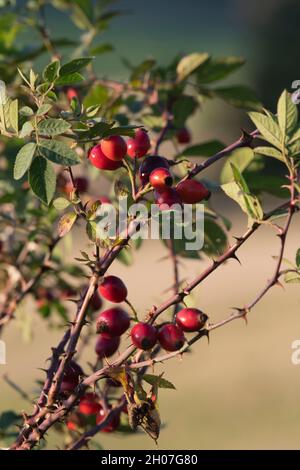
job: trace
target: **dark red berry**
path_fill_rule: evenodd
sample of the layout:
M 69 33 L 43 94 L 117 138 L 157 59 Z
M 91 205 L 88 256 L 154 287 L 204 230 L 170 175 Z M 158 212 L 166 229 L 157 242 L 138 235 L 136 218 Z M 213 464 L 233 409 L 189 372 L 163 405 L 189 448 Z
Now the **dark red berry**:
M 185 339 L 184 335 L 181 329 L 177 325 L 171 324 L 164 324 L 160 329 L 158 334 L 158 338 L 159 342 L 164 349 L 168 351 L 175 351 L 180 349 L 184 345 Z
M 155 191 L 154 195 L 156 204 L 159 206 L 160 210 L 168 210 L 174 205 L 181 205 L 182 201 L 179 195 L 175 189 L 173 188 L 168 187 L 161 191 Z
M 129 328 L 130 324 L 130 318 L 127 312 L 119 308 L 112 308 L 102 312 L 98 315 L 96 329 L 97 327 L 97 333 L 105 333 L 109 335 L 114 337 L 116 336 L 120 336 Z
M 177 185 L 176 189 L 181 198 L 183 202 L 191 204 L 200 202 L 204 199 L 208 199 L 210 196 L 210 191 L 201 183 L 197 181 L 193 180 L 186 180 L 181 182 Z
M 182 144 L 186 144 L 190 143 L 191 139 L 191 135 L 189 131 L 186 127 L 183 127 L 178 130 L 176 135 L 178 143 Z
M 79 408 L 79 412 L 84 415 L 89 416 L 97 414 L 100 410 L 101 406 L 98 401 L 99 397 L 94 393 L 86 393 L 80 400 Z
M 152 171 L 158 168 L 164 168 L 169 169 L 169 165 L 167 160 L 163 157 L 157 156 L 147 156 L 143 161 L 140 167 L 139 172 L 140 179 L 142 184 L 145 185 L 149 182 L 149 178 Z
M 153 187 L 154 188 L 160 191 L 164 190 L 166 188 L 171 187 L 173 183 L 173 179 L 169 170 L 165 168 L 157 168 L 151 172 L 149 179 L 150 182 Z
M 104 277 L 99 287 L 99 292 L 105 299 L 115 303 L 119 303 L 125 300 L 127 297 L 128 292 L 126 287 L 122 280 L 115 276 L 112 275 Z
M 197 309 L 193 308 L 185 308 L 181 310 L 176 314 L 176 323 L 183 331 L 188 332 L 195 332 L 200 330 L 205 324 L 208 318 L 206 314 Z
M 100 334 L 97 340 L 95 348 L 95 351 L 99 358 L 99 359 L 103 359 L 103 358 L 112 356 L 118 349 L 120 344 L 120 337 L 118 336 L 112 337 L 107 334 L 103 333 L 104 334 Z
M 111 171 L 115 170 L 121 167 L 123 162 L 119 161 L 114 161 L 106 157 L 102 151 L 101 148 L 100 144 L 99 144 L 95 146 L 90 150 L 88 157 L 91 164 L 99 169 Z
M 111 418 L 108 425 L 101 429 L 101 432 L 105 432 L 108 433 L 116 431 L 116 430 L 119 426 L 120 422 L 120 413 L 116 414 L 114 414 Z M 107 413 L 101 408 L 97 416 L 96 421 L 97 424 L 101 424 L 101 423 L 105 418 Z
M 101 298 L 97 290 L 92 297 L 90 301 L 90 306 L 93 311 L 95 311 L 101 309 L 103 303 Z
M 100 145 L 103 153 L 107 158 L 113 161 L 120 161 L 123 159 L 127 152 L 127 146 L 125 141 L 122 137 L 118 135 L 114 135 L 109 137 L 102 140 L 101 141 Z
M 61 385 L 61 391 L 64 393 L 70 393 L 76 388 L 79 383 L 80 379 L 80 377 L 84 375 L 81 367 L 74 361 L 70 361 L 70 363 L 66 366 Z
M 144 350 L 149 350 L 154 346 L 157 341 L 158 334 L 157 330 L 153 325 L 146 323 L 138 323 L 131 329 L 131 335 L 132 343 L 138 348 Z
M 148 134 L 145 130 L 141 129 L 136 129 L 134 138 L 132 138 L 128 139 L 127 144 L 127 154 L 132 158 L 140 158 L 144 156 L 149 151 L 151 144 L 150 145 L 150 140 Z

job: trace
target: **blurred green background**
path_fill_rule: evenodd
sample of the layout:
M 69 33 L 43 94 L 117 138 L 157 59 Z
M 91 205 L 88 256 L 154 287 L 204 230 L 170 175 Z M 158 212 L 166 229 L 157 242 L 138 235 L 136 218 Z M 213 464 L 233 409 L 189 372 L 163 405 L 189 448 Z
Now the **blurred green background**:
M 171 361 L 164 366 L 165 376 L 176 385 L 177 391 L 161 390 L 159 404 L 163 425 L 158 449 L 227 449 L 300 448 L 300 367 L 291 364 L 291 342 L 300 338 L 299 293 L 298 285 L 291 285 L 283 289 L 275 287 L 251 313 L 248 326 L 241 321 L 235 322 L 211 334 L 210 345 L 204 340 L 197 344 L 192 353 L 179 360 Z M 179 1 L 153 0 L 149 2 L 123 0 L 117 3 L 128 14 L 116 18 L 111 27 L 103 36 L 103 41 L 114 43 L 115 52 L 96 58 L 96 69 L 100 76 L 124 80 L 128 74 L 121 60 L 124 56 L 135 64 L 147 57 L 153 57 L 162 63 L 168 62 L 179 52 L 206 51 L 218 55 L 241 55 L 247 59 L 247 65 L 230 79 L 230 83 L 251 84 L 265 105 L 272 108 L 283 88 L 290 90 L 292 81 L 298 79 L 298 30 L 300 7 L 298 1 L 280 0 L 264 0 L 249 2 L 239 0 Z M 242 306 L 250 301 L 271 275 L 274 264 L 272 257 L 278 250 L 278 242 L 272 229 L 264 227 L 240 251 L 242 266 L 233 260 L 220 269 L 195 291 L 191 301 L 207 312 L 213 322 L 228 315 L 231 307 Z M 32 387 L 33 380 L 42 377 L 39 369 L 61 332 L 54 330 L 47 331 L 46 324 L 37 318 L 30 300 L 20 308 L 15 324 L 23 329 L 8 328 L 4 336 L 7 346 L 7 366 L 0 366 L 0 374 L 6 373 L 30 394 L 35 393 Z M 172 268 L 168 260 L 160 261 L 165 252 L 159 242 L 147 242 L 137 254 L 135 266 L 128 268 L 116 263 L 110 272 L 126 279 L 131 300 L 142 313 L 165 296 L 164 287 L 172 284 Z M 241 127 L 250 125 L 246 114 L 217 101 L 205 105 L 202 113 L 190 122 L 195 142 L 212 138 L 219 138 L 228 143 L 239 136 Z M 134 436 L 100 435 L 97 439 L 105 449 L 155 449 L 155 444 L 143 433 Z M 247 221 L 232 203 L 226 202 L 219 196 L 214 196 L 211 204 L 233 220 L 232 235 L 240 235 L 245 229 Z M 2 381 L 0 410 L 23 408 L 30 413 L 31 406 L 23 400 Z M 69 29 L 70 34 L 77 34 L 66 16 L 58 14 L 50 7 L 47 11 L 47 21 L 54 36 L 60 36 Z M 207 261 L 183 261 L 181 268 L 181 277 L 190 279 L 207 265 Z M 296 218 L 292 227 L 286 256 L 292 259 L 299 245 L 299 225 Z M 28 319 L 25 329 L 33 331 L 33 342 L 24 342 L 24 315 Z M 77 239 L 64 250 L 70 258 L 76 255 Z M 60 443 L 49 433 L 48 444 L 51 449 Z M 93 359 L 93 344 L 81 364 Z M 77 236 L 81 244 L 84 236 L 79 232 Z M 279 201 L 271 200 L 268 204 L 274 206 Z

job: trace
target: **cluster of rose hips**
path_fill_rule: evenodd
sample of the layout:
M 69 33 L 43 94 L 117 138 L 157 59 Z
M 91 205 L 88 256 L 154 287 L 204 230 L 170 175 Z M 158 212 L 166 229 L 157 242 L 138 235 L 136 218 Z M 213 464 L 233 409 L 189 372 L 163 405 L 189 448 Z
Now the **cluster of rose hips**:
M 163 157 L 155 155 L 146 155 L 150 148 L 150 141 L 147 132 L 140 128 L 135 131 L 135 136 L 126 142 L 121 136 L 115 135 L 102 139 L 100 143 L 95 146 L 90 150 L 88 158 L 92 165 L 99 169 L 113 171 L 123 166 L 122 161 L 127 154 L 132 158 L 140 158 L 145 157 L 139 169 L 139 175 L 140 181 L 143 187 L 149 183 L 155 189 L 154 196 L 156 204 L 162 209 L 167 208 L 175 204 L 180 204 L 184 203 L 191 204 L 197 203 L 210 196 L 209 190 L 200 182 L 193 180 L 185 180 L 180 182 L 173 188 L 173 177 L 170 171 L 170 166 L 168 160 Z

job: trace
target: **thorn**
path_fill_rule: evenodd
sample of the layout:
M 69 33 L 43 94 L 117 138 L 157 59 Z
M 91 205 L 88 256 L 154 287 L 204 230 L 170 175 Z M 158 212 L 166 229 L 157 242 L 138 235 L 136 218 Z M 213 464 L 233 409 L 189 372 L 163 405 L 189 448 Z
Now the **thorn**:
M 241 266 L 241 262 L 235 253 L 234 253 L 228 258 L 235 259 Z
M 285 286 L 278 280 L 277 280 L 274 285 L 275 285 L 282 288 L 284 290 L 285 290 Z
M 242 241 L 243 239 L 244 238 L 240 237 L 233 236 L 233 237 L 238 243 Z

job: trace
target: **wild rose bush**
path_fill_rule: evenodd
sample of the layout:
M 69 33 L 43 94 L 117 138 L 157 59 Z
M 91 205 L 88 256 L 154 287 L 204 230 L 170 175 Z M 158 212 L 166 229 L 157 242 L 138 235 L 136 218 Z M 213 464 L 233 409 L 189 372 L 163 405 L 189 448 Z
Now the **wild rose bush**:
M 155 374 L 155 366 L 184 353 L 210 332 L 236 319 L 244 319 L 267 292 L 278 282 L 300 282 L 300 250 L 287 265 L 284 254 L 288 230 L 299 205 L 298 164 L 300 153 L 300 132 L 297 107 L 287 90 L 279 97 L 277 110 L 267 111 L 249 88 L 244 86 L 222 86 L 222 80 L 242 66 L 245 60 L 237 57 L 216 58 L 207 53 L 197 52 L 173 58 L 167 66 L 159 66 L 152 58 L 133 66 L 128 60 L 128 81 L 124 83 L 98 76 L 93 68 L 100 55 L 114 50 L 111 44 L 99 42 L 99 37 L 119 11 L 111 8 L 112 1 L 31 1 L 18 8 L 11 2 L 1 2 L 0 124 L 1 142 L 0 216 L 1 230 L 0 252 L 1 266 L 0 329 L 13 328 L 16 311 L 25 298 L 32 297 L 35 307 L 35 314 L 45 319 L 45 327 L 63 327 L 62 339 L 52 350 L 38 398 L 30 415 L 18 414 L 11 410 L 1 413 L 0 434 L 2 447 L 14 449 L 44 448 L 48 431 L 57 433 L 61 449 L 79 449 L 85 447 L 97 433 L 134 432 L 142 430 L 155 440 L 159 438 L 161 419 L 157 406 L 160 388 L 171 389 L 175 386 L 162 374 Z M 129 209 L 141 202 L 148 211 L 153 203 L 160 214 L 174 215 L 173 206 L 204 204 L 204 244 L 200 250 L 186 250 L 186 239 L 161 239 L 175 274 L 171 295 L 162 295 L 161 303 L 143 312 L 135 310 L 133 295 L 127 291 L 126 280 L 109 274 L 112 263 L 120 262 L 131 265 L 133 250 L 138 251 L 144 240 L 135 236 L 142 230 L 142 222 Z M 213 314 L 189 306 L 189 293 L 229 259 L 236 259 L 239 248 L 265 223 L 274 229 L 279 238 L 278 252 L 270 278 L 248 305 L 235 310 L 220 322 L 214 322 Z M 237 141 L 227 146 L 217 140 L 194 143 L 187 122 L 199 108 L 204 112 L 206 101 L 217 97 L 249 113 L 248 127 Z M 231 222 L 214 209 L 210 202 L 216 192 L 233 199 L 247 216 L 248 222 L 244 232 L 230 245 Z M 47 26 L 46 3 L 70 15 L 80 33 L 77 40 L 53 37 Z M 127 225 L 123 232 L 118 225 L 115 236 L 106 237 L 97 229 L 102 218 L 101 208 L 118 207 L 119 202 L 126 198 L 128 204 Z M 72 236 L 78 225 L 85 225 L 86 239 L 81 241 L 81 256 L 68 263 L 60 247 L 61 239 Z M 199 259 L 199 273 L 197 278 L 181 281 L 179 262 L 182 257 Z M 224 163 L 218 184 L 200 174 L 220 160 Z M 22 46 L 21 35 L 33 29 L 39 33 L 40 44 Z M 92 370 L 79 359 L 83 347 L 96 349 Z M 104 178 L 112 184 L 109 194 L 90 192 L 91 181 L 96 181 L 99 189 Z M 282 198 L 280 204 L 267 213 L 264 209 L 264 198 L 269 194 Z M 42 69 L 36 61 L 41 56 L 50 62 Z M 201 261 L 206 256 L 212 262 L 201 272 Z M 168 154 L 162 153 L 161 145 L 170 143 Z M 69 307 L 71 300 L 77 305 L 75 315 Z M 22 391 L 22 377 L 16 387 Z

